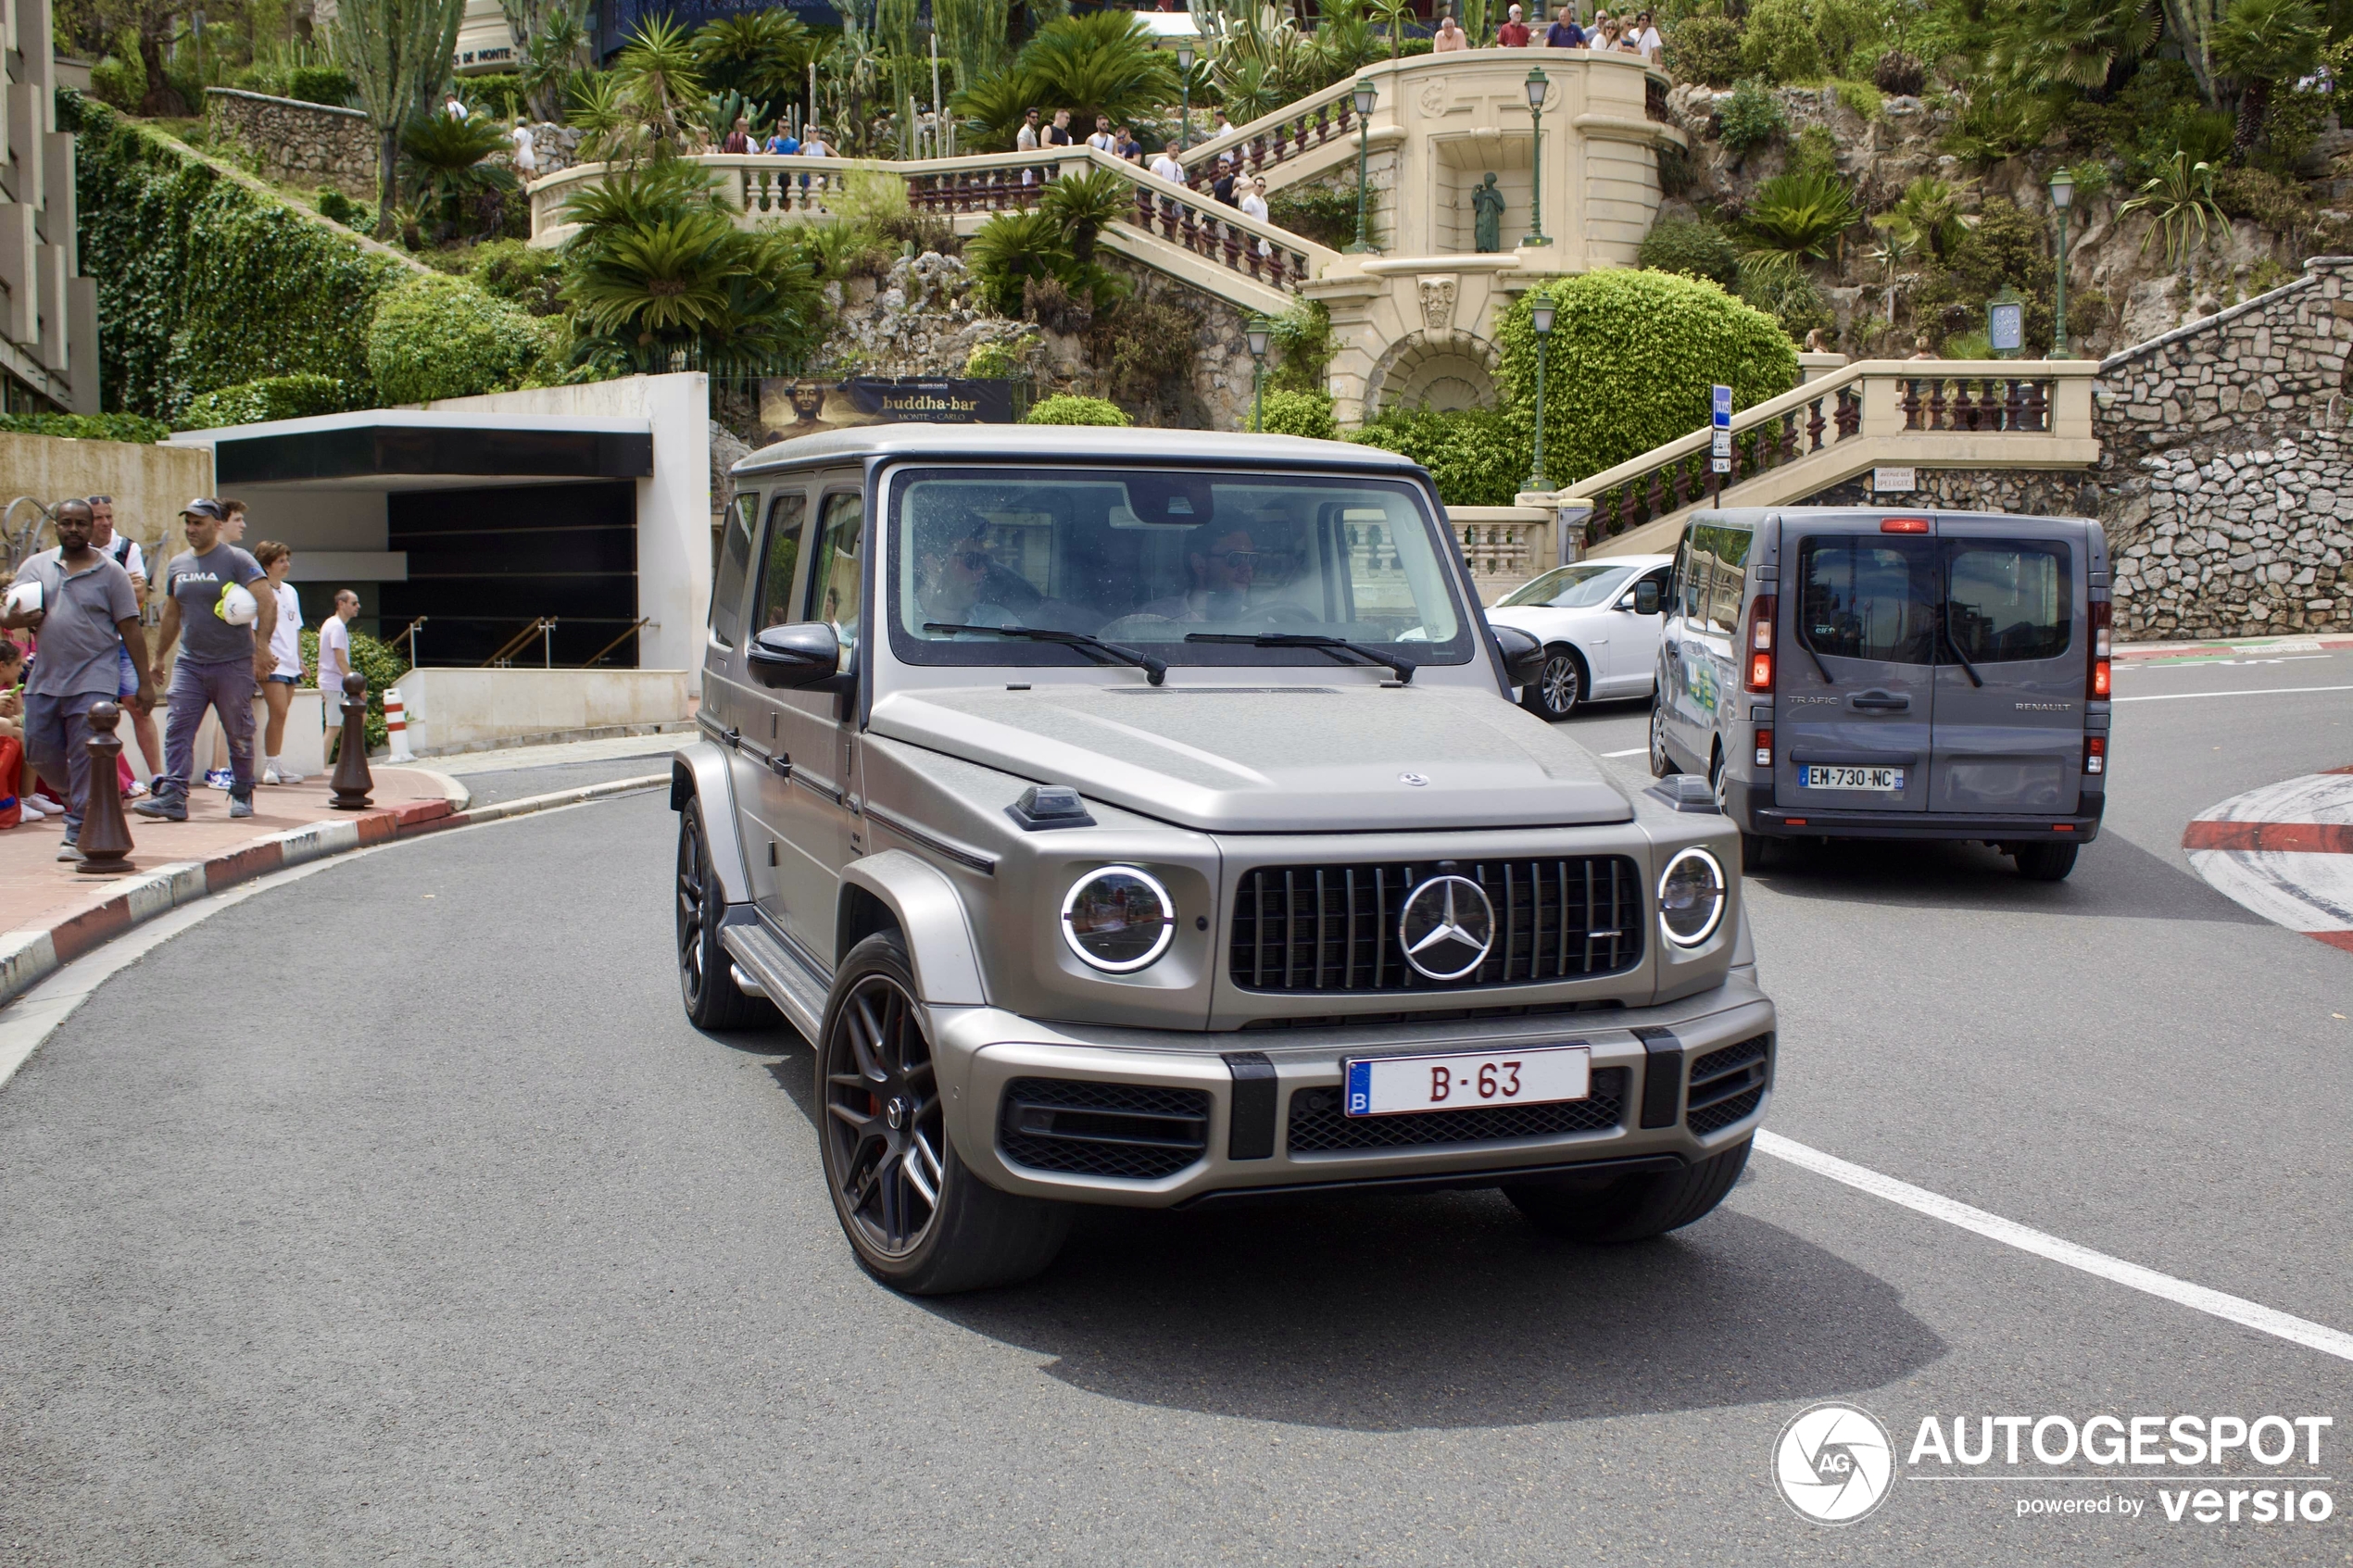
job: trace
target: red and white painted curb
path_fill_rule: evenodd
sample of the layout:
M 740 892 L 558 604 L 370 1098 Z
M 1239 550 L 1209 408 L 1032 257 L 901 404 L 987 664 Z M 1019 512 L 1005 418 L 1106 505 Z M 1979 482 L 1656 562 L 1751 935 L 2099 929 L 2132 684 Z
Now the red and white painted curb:
M 2353 768 L 2294 778 L 2243 794 L 2212 807 L 2187 825 L 2182 845 L 2194 867 L 2212 885 L 2246 908 L 2276 923 L 2353 952 Z
M 671 775 L 667 771 L 460 809 L 450 799 L 423 799 L 354 813 L 349 817 L 314 822 L 223 852 L 207 860 L 167 865 L 112 883 L 106 899 L 73 910 L 49 927 L 0 933 L 0 1004 L 19 996 L 64 965 L 139 925 L 194 901 L 269 873 L 375 845 L 668 784 Z

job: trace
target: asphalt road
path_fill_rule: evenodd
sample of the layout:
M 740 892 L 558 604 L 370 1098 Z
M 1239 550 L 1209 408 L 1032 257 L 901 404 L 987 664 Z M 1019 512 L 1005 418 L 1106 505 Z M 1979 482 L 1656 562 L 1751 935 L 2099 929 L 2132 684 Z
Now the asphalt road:
M 400 845 L 253 897 L 164 944 L 103 986 L 0 1095 L 0 1556 L 21 1563 L 790 1563 L 2347 1562 L 2353 1525 L 2168 1523 L 2153 1472 L 1986 1466 L 1976 1482 L 1903 1478 L 1868 1521 L 1831 1531 L 1785 1507 L 1770 1477 L 1776 1434 L 1816 1400 L 1851 1401 L 1884 1422 L 1904 1453 L 1925 1415 L 2330 1415 L 2320 1464 L 2270 1471 L 2352 1504 L 2353 1364 L 2015 1249 L 1768 1156 L 1710 1219 L 1657 1245 L 1591 1251 L 1537 1238 L 1491 1194 L 1319 1201 L 1203 1215 L 1092 1214 L 1053 1272 L 1017 1290 L 917 1303 L 875 1287 L 851 1263 L 817 1180 L 806 1049 L 786 1037 L 705 1037 L 681 1019 L 668 956 L 672 819 L 656 793 Z M 1885 847 L 1809 852 L 1756 879 L 1751 910 L 1784 1034 L 1772 1129 L 1801 1143 L 2165 1273 L 2353 1330 L 2345 1114 L 2353 1088 L 2353 957 L 2259 922 L 2198 881 L 2176 847 L 2183 821 L 2238 789 L 2353 760 L 2353 690 L 2129 702 L 2119 709 L 2109 825 L 2066 884 L 2027 884 L 1989 851 Z M 2125 698 L 2353 684 L 2353 658 L 2124 670 Z M 1625 706 L 1569 721 L 1596 751 L 1639 747 L 1644 715 Z M 2142 1514 L 2020 1515 L 2035 1499 L 2139 1500 Z

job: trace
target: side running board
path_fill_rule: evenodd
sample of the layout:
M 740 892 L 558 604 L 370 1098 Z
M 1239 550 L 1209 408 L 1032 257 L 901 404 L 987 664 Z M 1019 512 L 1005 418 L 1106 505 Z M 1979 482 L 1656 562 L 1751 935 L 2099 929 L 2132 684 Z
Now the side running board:
M 829 987 L 797 954 L 760 924 L 753 909 L 730 909 L 728 922 L 721 931 L 721 944 L 739 966 L 749 973 L 794 1026 L 813 1044 L 822 1028 Z

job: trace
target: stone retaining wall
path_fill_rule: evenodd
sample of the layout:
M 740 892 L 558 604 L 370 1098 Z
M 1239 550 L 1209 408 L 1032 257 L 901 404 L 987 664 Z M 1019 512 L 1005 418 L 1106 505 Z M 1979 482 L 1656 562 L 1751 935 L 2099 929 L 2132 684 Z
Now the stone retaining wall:
M 2143 458 L 2140 477 L 2108 525 L 2119 624 L 2148 636 L 2217 636 L 2353 627 L 2353 442 L 2333 431 L 2309 431 L 2258 446 L 2204 456 L 2186 450 Z
M 377 141 L 369 118 L 364 112 L 223 88 L 206 89 L 207 133 L 216 144 L 234 141 L 256 157 L 262 176 L 281 183 L 305 188 L 328 185 L 354 198 L 372 201 L 377 194 Z

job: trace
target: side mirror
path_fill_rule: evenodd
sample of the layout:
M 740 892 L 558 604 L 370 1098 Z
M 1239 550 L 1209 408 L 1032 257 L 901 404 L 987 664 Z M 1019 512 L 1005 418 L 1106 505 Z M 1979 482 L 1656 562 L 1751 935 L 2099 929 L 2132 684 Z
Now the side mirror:
M 1640 615 L 1655 615 L 1660 613 L 1662 608 L 1660 585 L 1655 581 L 1645 581 L 1637 584 L 1633 595 L 1634 612 Z
M 1535 636 L 1516 626 L 1498 625 L 1491 628 L 1504 664 L 1505 684 L 1515 689 L 1533 684 L 1541 677 L 1544 662 L 1544 646 Z
M 817 621 L 770 627 L 756 633 L 746 650 L 751 673 L 761 684 L 773 688 L 807 688 L 830 680 L 837 671 L 841 645 L 831 624 Z

